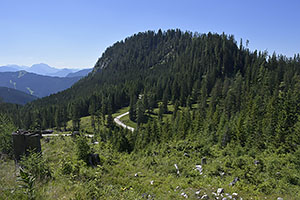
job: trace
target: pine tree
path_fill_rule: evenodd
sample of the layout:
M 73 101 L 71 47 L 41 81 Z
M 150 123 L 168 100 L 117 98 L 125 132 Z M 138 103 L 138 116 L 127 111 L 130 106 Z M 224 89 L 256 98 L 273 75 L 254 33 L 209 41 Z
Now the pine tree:
M 133 94 L 132 96 L 131 94 L 130 101 L 130 106 L 129 104 L 130 108 L 129 113 L 129 117 L 131 121 L 136 121 L 136 107 L 137 97 Z

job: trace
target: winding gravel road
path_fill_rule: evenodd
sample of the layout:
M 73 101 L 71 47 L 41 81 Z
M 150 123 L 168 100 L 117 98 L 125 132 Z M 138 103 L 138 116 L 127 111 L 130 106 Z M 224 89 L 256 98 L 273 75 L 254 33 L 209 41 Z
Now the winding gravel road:
M 120 126 L 129 130 L 133 132 L 134 130 L 134 128 L 126 125 L 119 119 L 129 114 L 129 112 L 125 112 L 127 113 L 124 113 L 120 115 L 115 118 L 114 117 L 114 122 Z M 71 136 L 71 134 L 42 134 L 43 137 L 50 137 L 65 136 Z M 91 138 L 92 137 L 94 137 L 94 135 L 88 134 L 84 135 Z
M 120 115 L 115 118 L 114 117 L 114 122 L 119 125 L 122 126 L 122 127 L 127 129 L 133 132 L 134 130 L 134 128 L 129 126 L 128 126 L 121 121 L 120 118 L 121 118 L 129 114 L 129 112 L 125 112 L 127 113 L 124 113 Z

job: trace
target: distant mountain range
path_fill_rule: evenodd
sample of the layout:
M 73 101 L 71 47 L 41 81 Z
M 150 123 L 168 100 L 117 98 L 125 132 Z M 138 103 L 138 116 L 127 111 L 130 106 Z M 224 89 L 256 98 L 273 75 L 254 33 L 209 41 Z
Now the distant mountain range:
M 55 77 L 45 76 L 27 72 L 25 71 L 18 71 L 16 72 L 0 72 L 0 86 L 3 87 L 12 88 L 40 98 L 43 97 L 53 94 L 66 89 L 70 87 L 81 78 L 80 76 L 74 77 Z
M 55 68 L 43 63 L 39 63 L 41 64 L 35 64 L 30 67 L 26 66 L 12 65 L 0 66 L 0 72 L 15 72 L 23 70 L 29 72 L 37 74 L 46 76 L 59 77 L 73 77 L 78 76 L 82 77 L 87 75 L 93 69 L 85 69 L 81 70 L 77 69 L 67 69 L 69 68 L 59 69 Z M 74 74 L 75 72 L 75 76 Z
M 2 87 L 0 87 L 0 102 L 11 103 L 24 105 L 25 104 L 38 98 L 36 97 L 31 95 L 12 88 Z

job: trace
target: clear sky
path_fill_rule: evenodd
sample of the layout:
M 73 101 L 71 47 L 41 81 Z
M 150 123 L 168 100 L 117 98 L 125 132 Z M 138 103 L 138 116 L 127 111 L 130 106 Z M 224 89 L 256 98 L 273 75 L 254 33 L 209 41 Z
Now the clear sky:
M 270 55 L 274 52 L 290 56 L 300 52 L 300 0 L 294 0 L 172 0 L 62 0 L 0 0 L 0 66 L 9 64 L 30 65 L 43 62 L 57 68 L 88 68 L 93 67 L 95 63 L 108 46 L 138 32 L 150 30 L 163 30 L 179 28 L 184 31 L 188 30 L 194 32 L 204 33 L 211 32 L 233 34 L 238 41 L 242 38 L 250 41 L 249 49 L 267 50 Z

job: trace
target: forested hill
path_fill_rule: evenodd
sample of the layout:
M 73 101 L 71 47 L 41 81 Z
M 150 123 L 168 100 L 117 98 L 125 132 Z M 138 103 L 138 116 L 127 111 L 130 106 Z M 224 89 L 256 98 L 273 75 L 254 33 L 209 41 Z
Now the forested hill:
M 55 123 L 77 118 L 91 114 L 98 111 L 105 115 L 130 104 L 131 108 L 131 116 L 134 120 L 139 106 L 138 95 L 142 96 L 143 107 L 144 111 L 158 106 L 158 102 L 167 102 L 189 108 L 193 104 L 197 104 L 197 109 L 193 109 L 193 115 L 184 132 L 177 129 L 179 137 L 186 137 L 186 134 L 197 132 L 208 136 L 209 140 L 225 145 L 233 140 L 237 141 L 242 145 L 250 145 L 254 144 L 264 149 L 267 142 L 284 143 L 286 149 L 293 149 L 298 141 L 295 132 L 300 123 L 298 123 L 300 91 L 300 59 L 299 55 L 292 58 L 274 55 L 270 56 L 264 52 L 250 51 L 241 44 L 237 43 L 232 35 L 202 34 L 172 30 L 164 32 L 160 31 L 156 32 L 150 31 L 136 34 L 109 47 L 99 59 L 92 73 L 67 90 L 36 101 L 24 107 L 25 115 L 31 115 L 30 121 L 26 116 L 22 125 L 28 128 L 35 123 L 44 128 L 61 125 Z M 60 116 L 61 120 L 54 118 Z M 194 128 L 192 121 L 196 124 Z M 43 123 L 38 119 L 42 119 Z
M 9 103 L 13 103 L 23 105 L 29 102 L 37 99 L 37 97 L 30 95 L 21 91 L 10 88 L 2 87 L 0 87 L 0 102 L 1 100 L 4 102 Z

